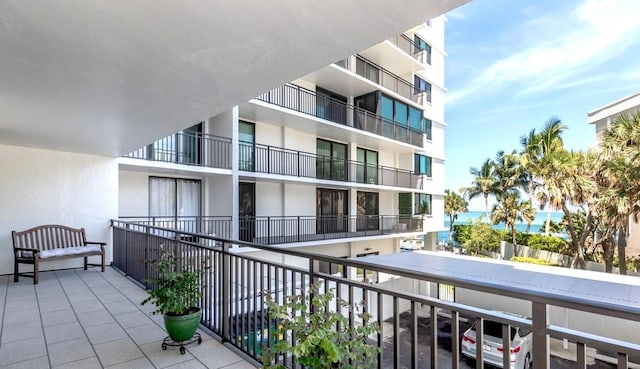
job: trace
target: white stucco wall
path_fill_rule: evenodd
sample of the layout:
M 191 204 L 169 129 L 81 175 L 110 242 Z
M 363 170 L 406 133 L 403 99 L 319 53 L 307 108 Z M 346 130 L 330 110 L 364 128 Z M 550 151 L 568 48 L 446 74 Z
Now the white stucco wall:
M 107 263 L 111 261 L 111 239 L 110 220 L 118 216 L 118 167 L 116 159 L 98 156 L 4 145 L 0 145 L 0 244 L 0 274 L 13 273 L 13 260 L 11 230 L 22 230 L 44 224 L 60 224 L 78 228 L 85 227 L 88 240 L 107 242 Z M 78 267 L 82 265 L 82 258 L 43 263 L 41 270 L 69 267 Z M 23 265 L 20 269 L 27 271 L 29 266 Z

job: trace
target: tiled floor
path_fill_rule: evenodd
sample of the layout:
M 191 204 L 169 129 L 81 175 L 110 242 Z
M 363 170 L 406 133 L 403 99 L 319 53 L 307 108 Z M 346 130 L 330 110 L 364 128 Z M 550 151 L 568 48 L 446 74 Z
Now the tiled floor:
M 187 354 L 181 355 L 177 348 L 169 347 L 167 351 L 162 350 L 161 343 L 166 334 L 163 329 L 162 317 L 149 315 L 154 306 L 140 306 L 139 302 L 146 298 L 146 292 L 113 269 L 109 268 L 102 274 L 97 269 L 86 271 L 80 269 L 40 273 L 40 284 L 34 286 L 31 279 L 21 278 L 20 283 L 14 283 L 11 275 L 0 276 L 0 369 L 25 368 L 31 369 L 48 368 L 186 368 L 213 368 L 248 369 L 254 367 L 211 337 L 203 333 L 204 342 L 200 345 L 194 344 L 187 347 Z

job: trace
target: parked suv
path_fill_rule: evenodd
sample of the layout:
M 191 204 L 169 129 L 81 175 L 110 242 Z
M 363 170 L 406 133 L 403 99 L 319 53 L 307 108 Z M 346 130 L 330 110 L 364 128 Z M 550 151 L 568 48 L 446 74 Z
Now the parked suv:
M 521 328 L 511 327 L 510 369 L 531 369 L 532 334 L 531 330 Z M 494 321 L 484 320 L 483 350 L 484 362 L 491 365 L 501 368 L 503 367 L 502 324 Z M 476 356 L 476 321 L 463 335 L 461 341 L 461 351 L 464 357 L 475 360 Z M 523 316 L 507 313 L 502 313 L 523 318 Z

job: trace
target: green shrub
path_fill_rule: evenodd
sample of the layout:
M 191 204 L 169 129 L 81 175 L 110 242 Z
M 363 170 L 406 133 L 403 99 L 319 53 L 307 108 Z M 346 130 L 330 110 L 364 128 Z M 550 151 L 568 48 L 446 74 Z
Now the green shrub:
M 531 234 L 531 235 L 528 241 L 528 246 L 535 249 L 543 250 L 556 253 L 567 254 L 567 250 L 566 243 L 563 239 L 556 237 L 552 236 L 548 236 L 537 234 Z
M 462 244 L 467 254 L 477 255 L 480 250 L 495 252 L 499 252 L 500 246 L 500 237 L 497 231 L 492 228 L 491 225 L 484 223 L 478 223 L 470 227 L 469 238 Z
M 531 233 L 517 232 L 516 235 L 516 241 L 518 245 L 528 246 L 530 241 L 531 237 L 536 235 Z M 511 243 L 512 241 L 512 235 L 510 230 L 496 230 L 501 240 L 501 241 L 505 241 Z
M 471 229 L 474 225 L 471 223 L 467 224 L 465 224 L 455 225 L 455 223 L 453 228 L 454 232 L 452 237 L 454 241 L 458 244 L 462 245 L 469 240 L 471 233 Z
M 285 369 L 285 365 L 274 363 L 276 357 L 282 355 L 293 355 L 298 363 L 309 369 L 348 369 L 376 367 L 377 359 L 380 349 L 367 343 L 368 336 L 380 334 L 380 329 L 378 325 L 359 303 L 354 306 L 341 299 L 337 300 L 337 309 L 330 309 L 330 304 L 334 302 L 335 290 L 331 289 L 325 294 L 320 293 L 319 284 L 314 284 L 310 290 L 297 295 L 289 296 L 285 304 L 278 304 L 267 290 L 267 310 L 280 322 L 275 333 L 275 345 L 263 345 L 263 367 L 270 369 Z M 349 321 L 341 311 L 349 310 L 348 314 L 353 314 L 362 320 L 362 324 L 349 325 Z M 292 337 L 292 341 L 280 337 Z
M 558 265 L 547 261 L 529 257 L 513 257 L 509 260 L 517 262 L 535 264 L 539 265 L 554 266 L 558 266 Z

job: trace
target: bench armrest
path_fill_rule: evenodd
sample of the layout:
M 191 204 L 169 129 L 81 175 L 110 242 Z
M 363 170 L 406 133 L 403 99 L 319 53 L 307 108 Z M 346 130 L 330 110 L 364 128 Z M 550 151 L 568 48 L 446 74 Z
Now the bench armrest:
M 84 243 L 87 244 L 92 244 L 97 245 L 106 246 L 106 242 L 92 242 L 88 241 Z
M 29 248 L 14 247 L 14 251 L 30 251 L 35 253 L 39 253 L 40 251 L 39 249 Z

